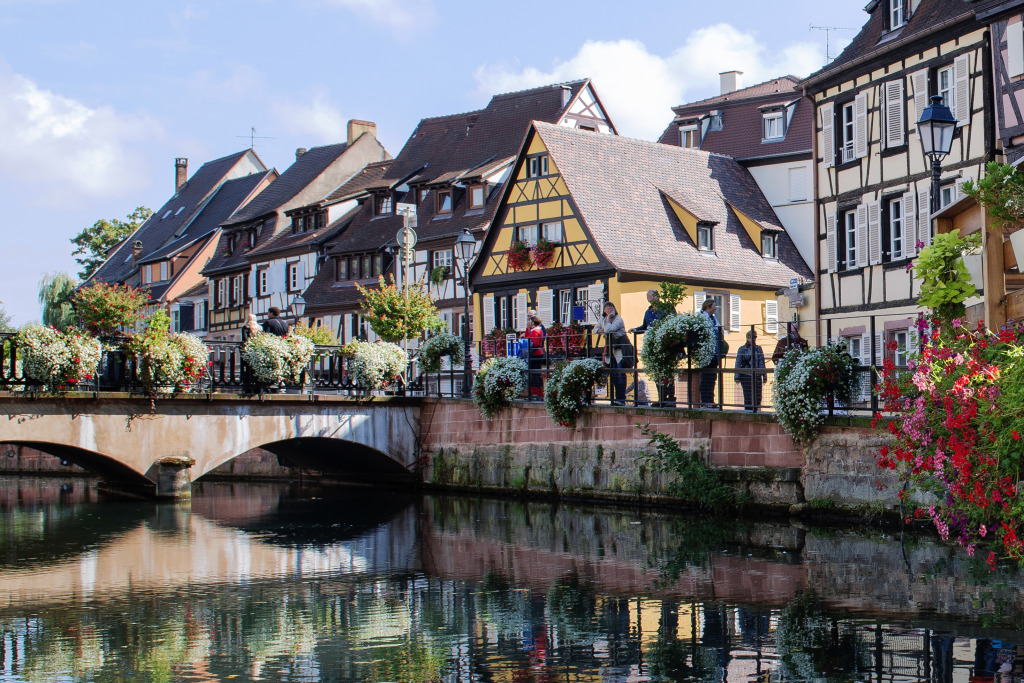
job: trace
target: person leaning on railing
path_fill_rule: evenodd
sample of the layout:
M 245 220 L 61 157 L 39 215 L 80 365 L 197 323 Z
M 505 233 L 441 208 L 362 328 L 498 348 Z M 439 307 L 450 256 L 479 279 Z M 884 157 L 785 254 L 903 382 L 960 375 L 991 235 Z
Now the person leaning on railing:
M 543 400 L 543 387 L 541 373 L 544 361 L 544 337 L 541 317 L 534 315 L 527 318 L 527 328 L 523 338 L 528 343 L 529 385 L 529 392 L 531 400 Z
M 666 312 L 658 307 L 660 298 L 658 290 L 650 289 L 647 293 L 647 299 L 650 305 L 645 312 L 642 325 L 628 331 L 634 333 L 646 333 L 651 325 L 666 316 Z M 658 390 L 659 402 L 654 406 L 674 406 L 675 400 L 675 382 L 673 378 L 658 384 Z
M 605 302 L 603 309 L 603 315 L 594 328 L 594 332 L 605 335 L 605 346 L 603 356 L 604 361 L 612 371 L 613 405 L 625 405 L 626 373 L 617 370 L 634 367 L 635 352 L 626 333 L 623 319 L 619 316 L 613 303 Z

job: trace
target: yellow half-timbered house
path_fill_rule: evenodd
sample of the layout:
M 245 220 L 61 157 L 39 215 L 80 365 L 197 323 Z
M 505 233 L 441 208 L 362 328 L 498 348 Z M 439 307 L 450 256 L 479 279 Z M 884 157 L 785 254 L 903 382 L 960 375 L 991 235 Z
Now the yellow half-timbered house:
M 603 136 L 534 121 L 526 137 L 479 256 L 471 272 L 476 338 L 500 328 L 524 329 L 527 311 L 535 309 L 547 325 L 579 319 L 585 324 L 595 324 L 602 301 L 614 302 L 629 328 L 641 324 L 647 304 L 646 292 L 663 281 L 683 282 L 688 286 L 686 308 L 697 311 L 705 298 L 715 296 L 732 350 L 743 343 L 744 333 L 752 325 L 773 335 L 778 332 L 779 315 L 777 293 L 794 279 L 808 288 L 812 274 L 749 172 L 732 158 L 702 151 L 613 136 Z M 555 244 L 554 255 L 546 267 L 515 271 L 509 264 L 509 250 L 516 239 L 532 246 L 542 237 Z

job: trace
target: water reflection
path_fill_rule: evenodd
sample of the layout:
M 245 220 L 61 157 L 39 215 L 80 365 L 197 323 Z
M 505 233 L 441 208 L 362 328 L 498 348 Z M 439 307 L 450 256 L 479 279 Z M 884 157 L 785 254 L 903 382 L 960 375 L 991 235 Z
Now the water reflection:
M 83 482 L 2 480 L 0 489 L 0 681 L 121 680 L 429 681 L 911 681 L 1009 683 L 1021 680 L 1022 577 L 1007 569 L 991 574 L 925 537 L 901 543 L 883 534 L 665 515 L 650 511 L 608 510 L 447 497 L 415 499 L 367 489 L 301 490 L 286 486 L 220 485 L 201 487 L 190 506 L 101 502 Z

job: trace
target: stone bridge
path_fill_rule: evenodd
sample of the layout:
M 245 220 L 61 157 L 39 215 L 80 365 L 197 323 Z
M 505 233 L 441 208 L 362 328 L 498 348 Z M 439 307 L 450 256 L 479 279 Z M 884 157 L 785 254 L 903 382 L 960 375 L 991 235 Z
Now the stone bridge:
M 265 448 L 287 464 L 334 474 L 378 480 L 412 479 L 419 452 L 420 407 L 417 399 L 382 397 L 360 399 L 338 396 L 283 394 L 248 399 L 228 394 L 182 395 L 154 400 L 123 394 L 66 394 L 49 398 L 11 393 L 0 395 L 0 442 L 35 448 L 92 471 L 116 490 L 165 497 L 188 497 L 191 482 L 252 448 Z

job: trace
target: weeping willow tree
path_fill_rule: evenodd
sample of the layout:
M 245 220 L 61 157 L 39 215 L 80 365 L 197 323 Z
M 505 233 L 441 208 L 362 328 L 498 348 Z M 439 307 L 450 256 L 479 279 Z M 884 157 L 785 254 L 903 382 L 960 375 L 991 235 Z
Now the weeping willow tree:
M 77 281 L 67 273 L 61 272 L 45 274 L 41 279 L 39 285 L 39 299 L 43 324 L 52 326 L 60 330 L 64 330 L 75 325 L 77 321 L 71 302 L 71 298 L 77 286 Z

